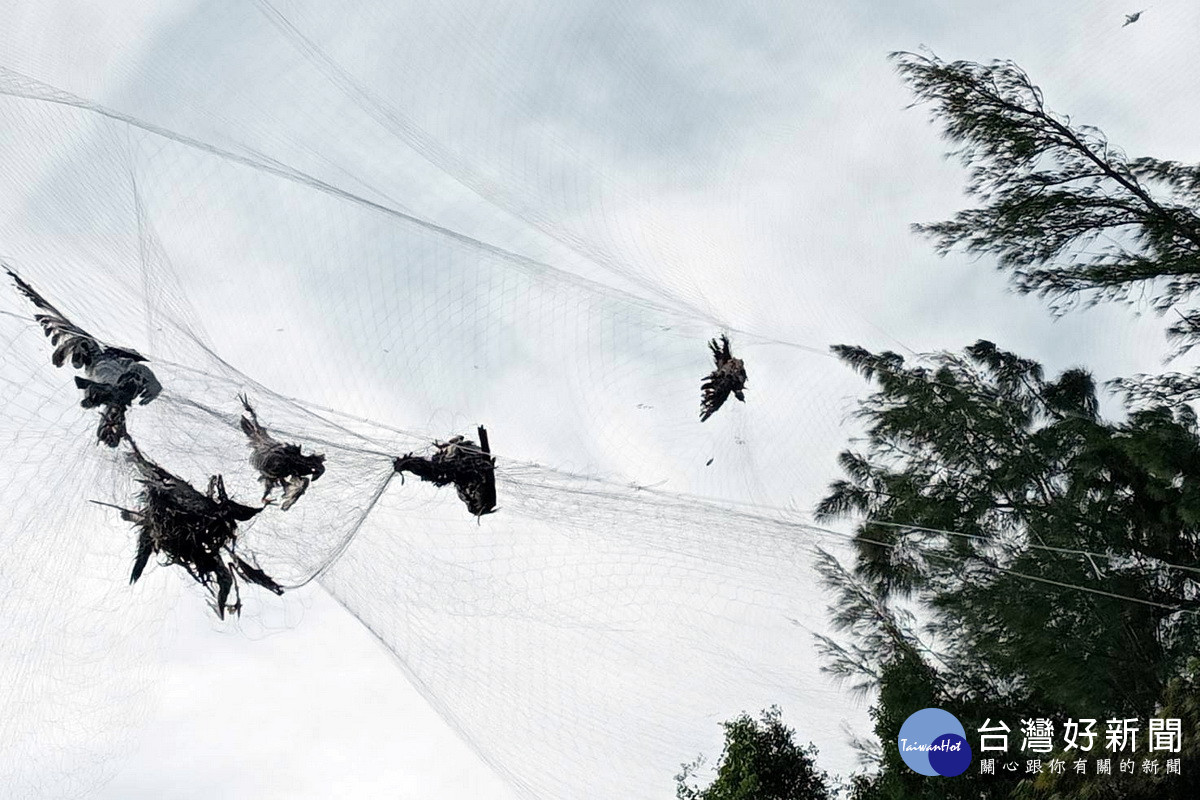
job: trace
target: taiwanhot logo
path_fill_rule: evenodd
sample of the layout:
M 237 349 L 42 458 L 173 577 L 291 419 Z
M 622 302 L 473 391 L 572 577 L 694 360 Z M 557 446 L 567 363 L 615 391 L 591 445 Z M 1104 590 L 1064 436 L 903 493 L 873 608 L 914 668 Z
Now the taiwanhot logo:
M 910 715 L 901 727 L 898 737 L 899 752 L 905 764 L 913 770 L 923 775 L 951 777 L 961 775 L 970 765 L 973 754 L 965 736 L 965 729 L 956 717 L 947 711 L 935 708 L 925 708 Z

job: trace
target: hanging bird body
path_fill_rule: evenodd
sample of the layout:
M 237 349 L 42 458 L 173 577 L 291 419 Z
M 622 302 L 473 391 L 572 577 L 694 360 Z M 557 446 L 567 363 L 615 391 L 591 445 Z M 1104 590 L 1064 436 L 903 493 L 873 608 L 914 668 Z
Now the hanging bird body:
M 1138 21 L 1144 12 L 1144 10 L 1133 13 L 1125 15 L 1125 21 L 1121 27 L 1125 27 Z
M 264 572 L 236 554 L 237 524 L 255 516 L 261 509 L 237 503 L 227 496 L 222 476 L 216 474 L 210 478 L 207 493 L 201 493 L 185 481 L 145 458 L 129 438 L 132 450 L 129 459 L 139 474 L 138 482 L 143 485 L 140 508 L 134 510 L 120 508 L 122 519 L 135 525 L 140 533 L 130 583 L 139 579 L 152 556 L 161 554 L 164 566 L 180 565 L 211 595 L 213 606 L 219 617 L 224 618 L 226 611 L 240 613 L 241 605 L 237 577 L 268 589 L 278 595 L 284 590 Z M 235 594 L 235 603 L 229 604 L 230 592 Z
M 435 443 L 436 450 L 431 457 L 416 456 L 411 453 L 395 459 L 394 468 L 396 472 L 413 474 L 420 479 L 440 487 L 455 485 L 459 497 L 466 505 L 470 513 L 478 517 L 495 512 L 497 499 L 494 470 L 495 459 L 491 455 L 486 429 L 481 426 L 477 429 L 480 439 L 479 445 L 459 435 L 444 443 Z
M 731 394 L 739 401 L 745 402 L 744 392 L 747 376 L 743 360 L 733 357 L 729 340 L 723 333 L 719 342 L 715 339 L 710 341 L 709 346 L 715 362 L 715 369 L 710 373 L 702 384 L 702 405 L 700 417 L 701 421 L 705 421 L 721 408 Z
M 270 493 L 278 486 L 283 490 L 281 509 L 285 511 L 291 508 L 308 488 L 311 482 L 319 479 L 324 472 L 324 456 L 320 454 L 304 455 L 298 445 L 278 441 L 261 425 L 253 408 L 244 394 L 239 397 L 248 416 L 243 416 L 240 421 L 241 428 L 248 438 L 251 449 L 250 463 L 259 473 L 259 479 L 264 485 L 263 503 L 270 503 Z
M 20 292 L 41 311 L 34 316 L 55 347 L 50 361 L 59 368 L 69 361 L 74 368 L 84 370 L 84 377 L 75 376 L 76 386 L 83 391 L 82 408 L 102 407 L 101 418 L 97 430 L 97 439 L 114 449 L 126 434 L 126 413 L 136 399 L 143 406 L 158 396 L 162 388 L 153 371 L 144 363 L 146 359 L 135 351 L 103 344 L 70 321 L 10 268 L 5 268 Z

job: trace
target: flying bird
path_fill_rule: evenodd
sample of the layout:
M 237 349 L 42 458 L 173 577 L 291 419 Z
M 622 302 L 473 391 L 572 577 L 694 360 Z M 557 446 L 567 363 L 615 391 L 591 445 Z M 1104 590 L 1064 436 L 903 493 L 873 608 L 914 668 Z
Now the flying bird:
M 743 391 L 748 378 L 743 360 L 733 357 L 728 337 L 722 333 L 719 344 L 715 338 L 708 343 L 715 362 L 715 368 L 707 377 L 702 385 L 702 405 L 700 417 L 702 422 L 712 416 L 726 401 L 731 393 L 741 402 L 745 402 Z
M 156 398 L 163 389 L 152 370 L 145 364 L 146 358 L 133 350 L 104 344 L 70 321 L 10 268 L 6 266 L 6 270 L 20 292 L 41 311 L 34 316 L 55 348 L 50 361 L 56 367 L 61 367 L 68 359 L 74 368 L 84 370 L 85 377 L 75 376 L 75 385 L 83 391 L 82 408 L 104 407 L 97 430 L 98 441 L 115 448 L 126 434 L 126 412 L 136 399 L 143 406 Z
M 281 442 L 272 437 L 260 423 L 246 395 L 238 395 L 248 416 L 242 416 L 240 422 L 241 428 L 248 438 L 251 449 L 250 463 L 258 471 L 264 487 L 263 503 L 269 503 L 271 493 L 277 485 L 283 489 L 281 509 L 285 511 L 291 508 L 305 492 L 312 481 L 319 479 L 324 472 L 324 454 L 303 455 L 299 445 Z
M 237 576 L 280 595 L 284 590 L 262 570 L 247 561 L 236 553 L 237 524 L 252 518 L 262 510 L 233 501 L 228 497 L 221 474 L 211 476 L 206 494 L 202 493 L 183 480 L 146 458 L 130 437 L 125 437 L 132 449 L 129 459 L 139 474 L 138 482 L 144 487 L 140 497 L 141 507 L 135 510 L 116 507 L 124 520 L 138 527 L 139 537 L 130 583 L 138 582 L 152 555 L 164 555 L 166 566 L 177 564 L 212 595 L 215 612 L 223 619 L 227 610 L 237 613 L 241 607 Z M 227 601 L 232 590 L 238 598 L 232 605 Z
M 1146 10 L 1142 10 L 1135 13 L 1125 15 L 1125 21 L 1121 27 L 1125 27 L 1138 21 L 1144 12 Z

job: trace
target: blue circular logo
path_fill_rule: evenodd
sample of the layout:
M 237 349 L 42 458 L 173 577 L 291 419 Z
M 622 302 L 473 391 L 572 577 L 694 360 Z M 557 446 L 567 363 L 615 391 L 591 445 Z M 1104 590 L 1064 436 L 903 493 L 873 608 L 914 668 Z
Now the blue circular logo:
M 897 741 L 901 757 L 907 766 L 922 775 L 951 777 L 962 774 L 970 765 L 972 754 L 963 726 L 955 716 L 941 709 L 925 708 L 909 716 L 900 729 Z

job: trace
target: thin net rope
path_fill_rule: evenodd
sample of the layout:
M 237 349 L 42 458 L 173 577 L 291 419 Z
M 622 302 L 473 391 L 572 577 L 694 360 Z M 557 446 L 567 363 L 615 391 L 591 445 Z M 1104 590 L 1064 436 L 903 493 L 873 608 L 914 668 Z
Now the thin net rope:
M 238 549 L 293 592 L 316 580 L 393 652 L 406 677 L 522 797 L 670 797 L 679 763 L 719 748 L 720 720 L 774 703 L 805 712 L 790 721 L 837 763 L 849 764 L 845 700 L 818 671 L 810 634 L 821 629 L 825 597 L 812 567 L 814 548 L 839 542 L 783 508 L 807 509 L 829 479 L 856 379 L 823 353 L 825 344 L 858 332 L 818 290 L 782 292 L 754 284 L 754 262 L 774 255 L 743 197 L 726 233 L 701 228 L 702 200 L 718 188 L 734 193 L 747 133 L 737 126 L 739 103 L 766 101 L 775 85 L 747 83 L 698 98 L 685 91 L 694 53 L 670 45 L 687 28 L 714 30 L 729 12 L 708 8 L 698 23 L 607 9 L 474 8 L 385 10 L 353 4 L 336 15 L 316 3 L 256 4 L 204 10 L 129 10 L 96 23 L 85 40 L 48 41 L 29 32 L 68 29 L 53 11 L 9 5 L 13 27 L 0 32 L 0 177 L 15 201 L 0 208 L 4 258 L 76 323 L 105 341 L 146 352 L 166 391 L 129 415 L 129 430 L 146 456 L 200 488 L 220 473 L 234 499 L 254 503 L 261 493 L 238 422 L 244 391 L 269 431 L 326 456 L 327 471 L 289 512 L 269 509 L 241 527 Z M 169 569 L 151 569 L 134 590 L 126 587 L 135 534 L 99 501 L 132 507 L 139 487 L 121 455 L 94 444 L 94 422 L 16 291 L 0 291 L 3 390 L 0 606 L 6 680 L 0 690 L 0 781 L 15 795 L 79 796 L 102 781 L 138 712 L 139 687 L 153 680 L 159 626 L 176 586 L 197 604 L 203 593 Z M 453 493 L 393 474 L 391 458 L 476 429 L 486 424 L 497 456 L 498 512 L 476 521 Z M 748 398 L 699 423 L 699 383 L 713 366 L 705 342 L 726 329 L 749 370 Z M 600 61 L 599 32 L 620 43 L 614 75 L 590 98 L 573 95 L 571 60 Z M 243 621 L 270 620 L 286 602 L 245 585 Z M 531 71 L 522 52 L 560 50 L 568 86 Z M 372 54 L 355 45 L 368 30 L 420 31 Z M 644 50 L 657 43 L 661 73 L 650 72 Z M 580 144 L 588 129 L 608 130 L 612 139 Z M 620 110 L 615 128 L 596 124 Z

